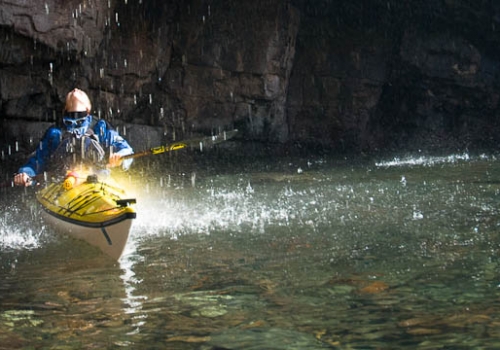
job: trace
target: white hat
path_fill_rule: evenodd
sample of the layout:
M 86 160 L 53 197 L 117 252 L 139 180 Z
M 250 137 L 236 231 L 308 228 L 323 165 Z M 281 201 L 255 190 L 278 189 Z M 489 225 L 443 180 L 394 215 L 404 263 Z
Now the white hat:
M 85 111 L 90 114 L 91 110 L 91 103 L 89 98 L 87 94 L 83 91 L 79 89 L 75 88 L 75 89 L 69 92 L 66 97 L 65 112 L 81 112 Z

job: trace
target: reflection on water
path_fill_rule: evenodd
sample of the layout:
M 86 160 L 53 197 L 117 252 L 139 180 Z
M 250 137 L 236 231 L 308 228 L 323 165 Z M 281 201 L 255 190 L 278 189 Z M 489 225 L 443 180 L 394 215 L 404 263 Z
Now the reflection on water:
M 239 349 L 410 348 L 437 349 L 497 348 L 500 344 L 500 286 L 498 256 L 499 228 L 500 164 L 494 156 L 470 156 L 466 154 L 446 157 L 414 157 L 358 163 L 326 159 L 297 159 L 269 164 L 249 164 L 193 174 L 170 174 L 159 170 L 153 177 L 138 173 L 124 180 L 138 199 L 138 217 L 124 255 L 117 264 L 84 243 L 56 235 L 38 219 L 38 209 L 29 190 L 13 189 L 1 192 L 0 239 L 0 348 L 58 348 Z

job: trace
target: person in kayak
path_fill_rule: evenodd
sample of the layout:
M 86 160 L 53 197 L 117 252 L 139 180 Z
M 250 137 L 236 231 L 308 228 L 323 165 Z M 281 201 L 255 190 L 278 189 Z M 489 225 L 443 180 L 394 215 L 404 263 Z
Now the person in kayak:
M 91 103 L 87 94 L 81 90 L 76 88 L 67 94 L 62 121 L 62 127 L 55 125 L 47 129 L 36 150 L 24 165 L 19 168 L 18 172 L 14 177 L 14 184 L 20 186 L 29 186 L 32 182 L 32 178 L 48 170 L 70 170 L 68 161 L 72 161 L 74 166 L 77 160 L 89 163 L 102 165 L 108 154 L 108 160 L 104 167 L 116 167 L 121 165 L 124 170 L 128 169 L 132 163 L 132 159 L 123 160 L 122 157 L 134 153 L 128 142 L 104 120 L 99 120 L 93 124 L 93 117 L 91 113 Z

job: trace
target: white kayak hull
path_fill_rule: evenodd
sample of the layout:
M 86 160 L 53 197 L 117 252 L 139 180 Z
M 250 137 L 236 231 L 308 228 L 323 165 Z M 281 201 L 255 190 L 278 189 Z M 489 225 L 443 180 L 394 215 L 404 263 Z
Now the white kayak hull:
M 50 212 L 43 210 L 42 215 L 45 222 L 53 228 L 57 232 L 61 234 L 65 234 L 76 239 L 82 240 L 93 246 L 97 247 L 103 252 L 112 258 L 118 260 L 122 254 L 126 245 L 133 220 L 133 218 L 126 218 L 119 222 L 105 226 L 84 226 L 80 224 L 63 220 L 55 216 Z

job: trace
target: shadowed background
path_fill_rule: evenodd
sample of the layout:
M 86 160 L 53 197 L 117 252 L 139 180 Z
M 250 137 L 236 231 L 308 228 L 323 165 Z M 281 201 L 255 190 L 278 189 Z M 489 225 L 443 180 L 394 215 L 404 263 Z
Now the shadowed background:
M 221 129 L 238 127 L 241 139 L 285 146 L 303 144 L 345 152 L 370 152 L 382 149 L 496 148 L 499 133 L 498 112 L 500 4 L 490 1 L 452 0 L 443 1 L 373 0 L 336 1 L 326 0 L 262 0 L 254 1 L 206 0 L 27 1 L 0 1 L 0 109 L 2 150 L 17 140 L 21 149 L 31 150 L 36 139 L 45 128 L 39 122 L 51 123 L 60 117 L 63 98 L 75 85 L 88 92 L 94 104 L 95 115 L 109 120 L 116 126 L 135 129 L 128 137 L 135 148 L 145 148 L 144 139 L 155 145 L 159 142 L 188 137 L 194 133 L 209 134 Z

